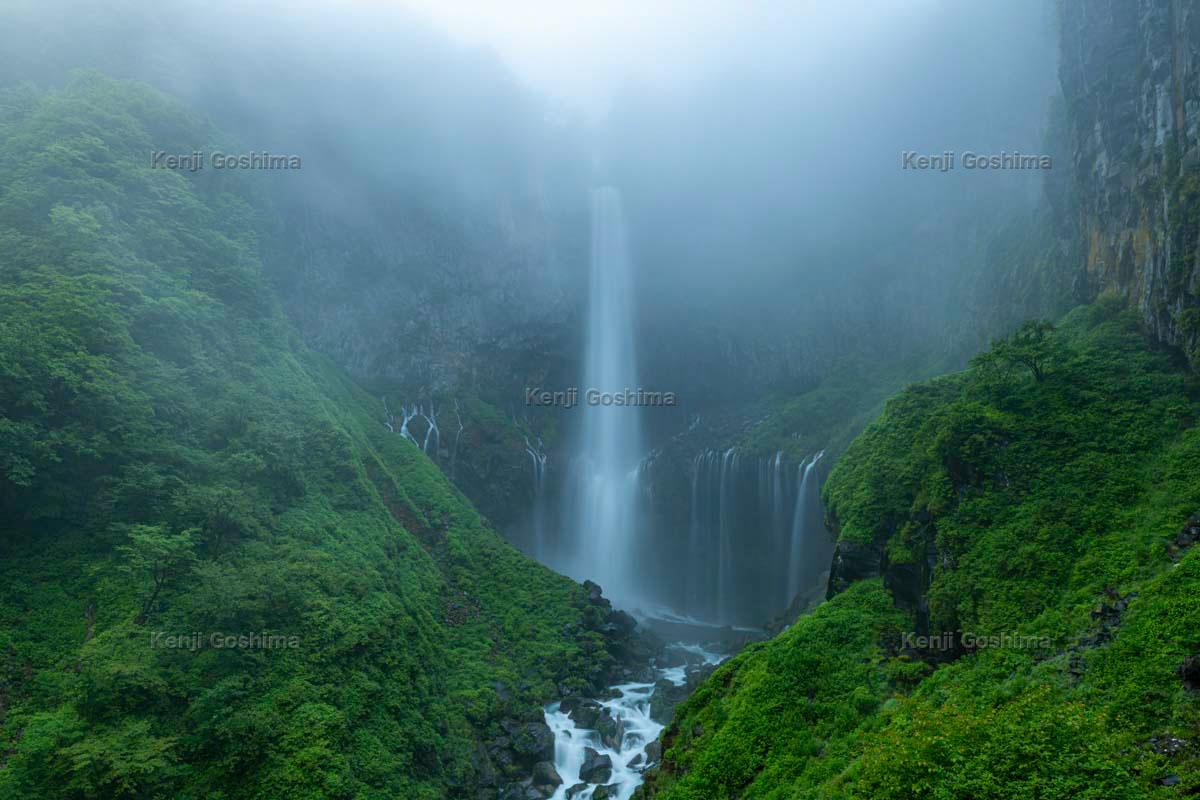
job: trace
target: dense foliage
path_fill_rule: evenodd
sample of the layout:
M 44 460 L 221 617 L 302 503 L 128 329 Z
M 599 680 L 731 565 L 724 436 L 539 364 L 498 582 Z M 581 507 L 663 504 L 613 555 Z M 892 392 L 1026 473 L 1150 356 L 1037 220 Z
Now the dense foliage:
M 535 717 L 561 684 L 579 685 L 603 675 L 611 660 L 582 588 L 527 560 L 499 539 L 419 450 L 382 426 L 383 410 L 325 361 L 298 344 L 261 275 L 252 178 L 151 168 L 151 151 L 186 152 L 223 145 L 208 126 L 148 89 L 84 73 L 58 94 L 16 89 L 0 94 L 0 701 L 0 798 L 438 798 L 468 793 L 479 743 L 505 717 Z
M 885 412 L 851 445 L 829 479 L 825 496 L 846 548 L 876 553 L 882 578 L 859 575 L 847 588 L 775 639 L 742 652 L 682 707 L 665 737 L 665 766 L 654 778 L 646 795 L 673 800 L 732 798 L 931 798 L 973 800 L 1172 797 L 1200 787 L 1200 696 L 1182 678 L 1181 665 L 1200 652 L 1200 554 L 1181 532 L 1200 508 L 1198 401 L 1194 379 L 1171 354 L 1151 350 L 1133 315 L 1111 297 L 1074 312 L 1058 327 L 1032 322 L 979 358 L 970 370 L 911 387 L 888 403 Z M 920 602 L 893 602 L 924 567 L 930 582 L 918 586 Z M 922 641 L 909 634 L 945 635 L 952 639 Z

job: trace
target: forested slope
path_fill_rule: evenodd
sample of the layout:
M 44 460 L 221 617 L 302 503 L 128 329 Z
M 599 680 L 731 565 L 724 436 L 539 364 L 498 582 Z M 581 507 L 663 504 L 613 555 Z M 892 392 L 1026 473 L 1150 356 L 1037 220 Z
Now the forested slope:
M 529 762 L 544 757 L 540 705 L 563 689 L 603 683 L 613 665 L 612 643 L 597 632 L 609 613 L 579 586 L 524 558 L 497 537 L 418 449 L 384 427 L 379 405 L 298 341 L 261 274 L 258 235 L 261 206 L 253 183 L 287 176 L 152 169 L 151 151 L 236 150 L 200 119 L 145 87 L 84 73 L 61 92 L 5 91 L 0 100 L 0 798 L 434 798 L 476 795 L 477 788 L 527 776 Z
M 725 798 L 958 798 L 974 800 L 1174 797 L 1200 788 L 1200 593 L 1200 516 L 1198 401 L 1195 378 L 1179 357 L 1153 348 L 1137 319 L 1117 298 L 1075 311 L 1058 327 L 1032 322 L 976 359 L 970 370 L 913 386 L 896 397 L 839 460 L 826 488 L 826 502 L 840 534 L 830 600 L 771 641 L 752 646 L 726 664 L 680 708 L 664 739 L 664 765 L 644 790 L 644 797 L 697 800 Z

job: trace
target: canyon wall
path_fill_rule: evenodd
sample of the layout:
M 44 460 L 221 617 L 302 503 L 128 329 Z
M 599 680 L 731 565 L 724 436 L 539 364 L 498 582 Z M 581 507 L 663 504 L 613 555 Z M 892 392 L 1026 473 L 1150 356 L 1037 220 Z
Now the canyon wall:
M 1081 299 L 1089 299 L 1105 291 L 1116 291 L 1137 305 L 1157 339 L 1185 349 L 1195 364 L 1200 323 L 1200 264 L 1197 260 L 1200 146 L 1200 4 L 1189 0 L 1065 0 L 1060 7 L 1060 77 L 1067 115 L 1066 139 L 1072 159 L 1074 207 L 1064 220 L 1082 252 Z

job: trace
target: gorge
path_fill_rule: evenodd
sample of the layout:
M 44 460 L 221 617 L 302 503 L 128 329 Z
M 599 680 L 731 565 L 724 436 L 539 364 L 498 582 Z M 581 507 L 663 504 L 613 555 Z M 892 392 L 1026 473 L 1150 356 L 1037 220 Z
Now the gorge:
M 350 5 L 119 0 L 101 9 L 73 0 L 0 4 L 0 800 L 263 800 L 765 800 L 800 797 L 833 800 L 1161 800 L 1200 793 L 1200 592 L 1200 4 L 1195 0 L 984 1 L 964 16 L 946 0 L 924 3 L 478 4 L 414 0 Z M 204 154 L 288 154 L 288 169 L 210 165 Z

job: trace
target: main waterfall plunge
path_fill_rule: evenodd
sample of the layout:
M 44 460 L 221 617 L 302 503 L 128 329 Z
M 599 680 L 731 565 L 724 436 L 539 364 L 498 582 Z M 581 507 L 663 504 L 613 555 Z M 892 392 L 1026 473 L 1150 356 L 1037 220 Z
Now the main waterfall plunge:
M 597 581 L 617 605 L 632 606 L 640 595 L 634 570 L 637 542 L 637 465 L 645 452 L 638 407 L 611 405 L 583 405 L 578 454 L 571 466 L 567 489 L 563 556 L 568 574 Z M 634 340 L 633 275 L 620 196 L 614 188 L 597 188 L 592 194 L 592 233 L 589 304 L 582 393 L 592 390 L 616 394 L 638 386 Z
M 591 264 L 580 404 L 569 412 L 577 426 L 568 440 L 570 454 L 562 467 L 548 461 L 540 440 L 525 442 L 533 479 L 533 498 L 526 540 L 528 549 L 543 562 L 577 579 L 597 581 L 616 606 L 647 615 L 709 624 L 760 627 L 800 600 L 801 607 L 822 596 L 833 544 L 825 530 L 819 494 L 824 466 L 820 452 L 793 461 L 780 452 L 768 456 L 745 454 L 737 448 L 666 454 L 661 447 L 651 452 L 643 435 L 642 407 L 626 405 L 591 405 L 584 399 L 589 389 L 613 395 L 640 387 L 635 342 L 634 278 L 620 196 L 612 187 L 593 191 Z M 546 475 L 558 475 L 550 483 L 561 502 L 551 504 Z

